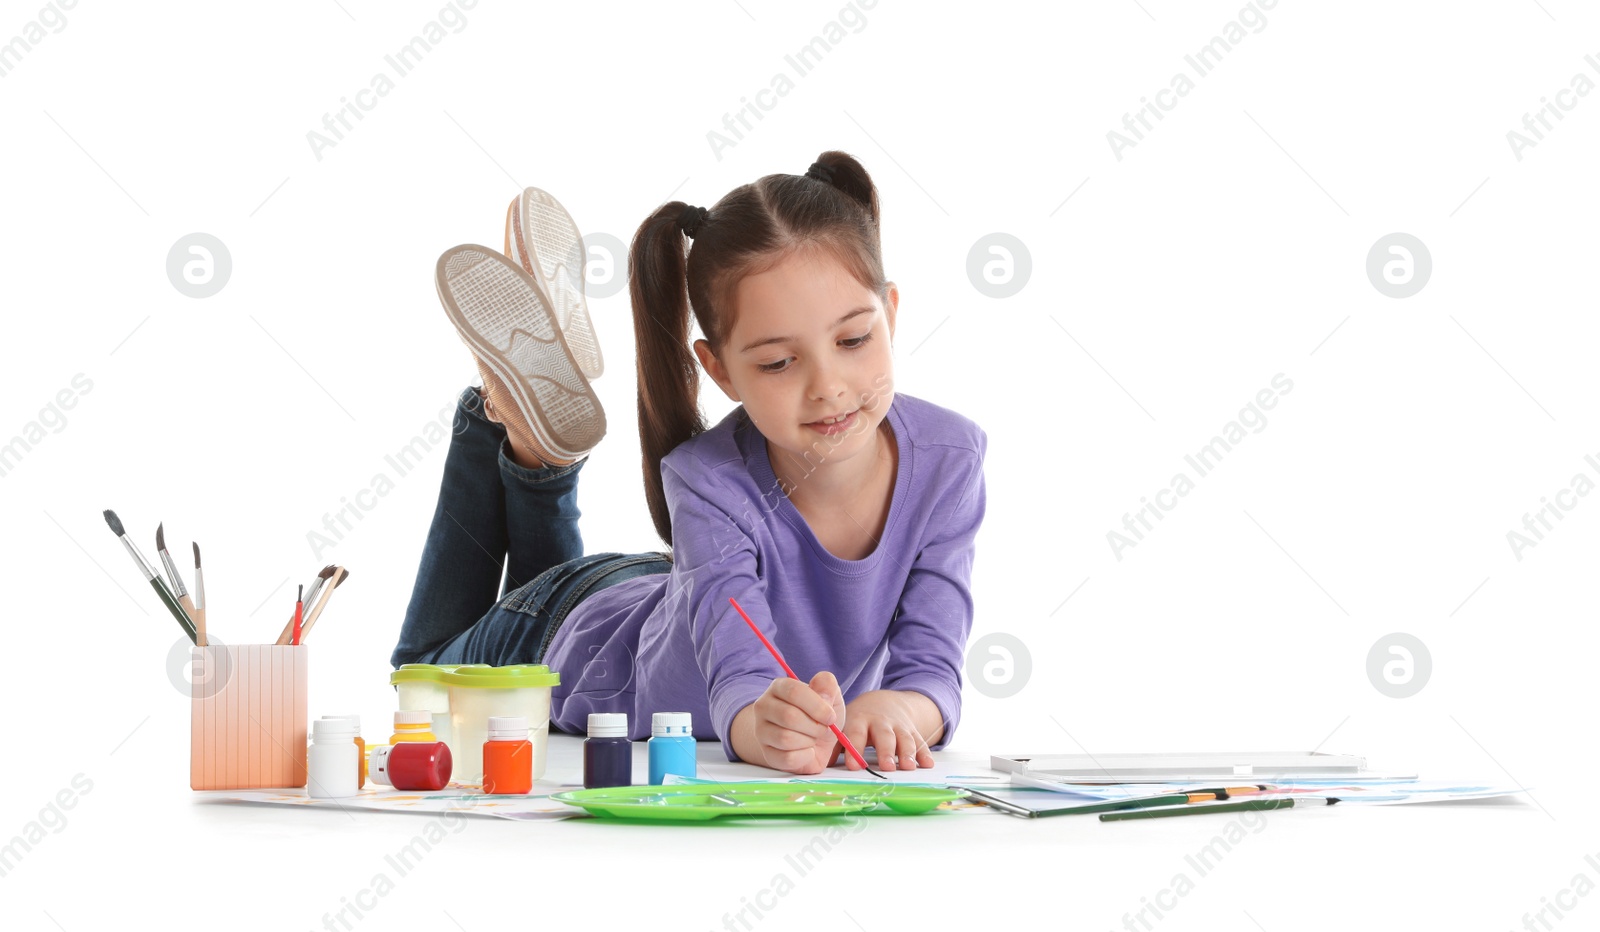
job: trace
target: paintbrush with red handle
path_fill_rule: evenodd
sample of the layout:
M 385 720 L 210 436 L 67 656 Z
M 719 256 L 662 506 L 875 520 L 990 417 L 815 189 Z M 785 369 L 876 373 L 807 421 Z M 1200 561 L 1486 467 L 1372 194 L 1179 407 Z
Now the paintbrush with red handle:
M 789 677 L 798 680 L 799 678 L 784 660 L 776 648 L 757 627 L 734 598 L 730 596 L 729 600 L 737 612 L 745 621 Z M 829 724 L 830 728 L 844 748 L 860 766 L 873 775 L 883 779 L 888 779 L 885 775 L 870 767 L 862 755 L 848 739 L 836 724 Z
M 322 569 L 309 587 L 302 587 L 300 591 L 303 596 L 309 593 L 309 597 L 304 601 L 315 601 L 323 586 L 334 573 L 335 565 L 329 564 Z M 280 645 L 290 645 L 294 643 L 294 631 L 295 619 L 291 616 L 284 626 L 275 644 Z

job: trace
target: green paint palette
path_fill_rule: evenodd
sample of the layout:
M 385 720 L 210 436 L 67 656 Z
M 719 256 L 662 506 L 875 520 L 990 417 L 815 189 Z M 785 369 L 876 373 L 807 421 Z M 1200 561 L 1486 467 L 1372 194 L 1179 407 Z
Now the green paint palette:
M 944 803 L 968 796 L 968 790 L 938 787 L 888 784 L 877 785 L 797 782 L 772 783 L 746 782 L 742 783 L 703 783 L 661 786 L 636 786 L 575 790 L 550 794 L 550 799 L 581 808 L 596 816 L 667 821 L 703 821 L 726 816 L 826 816 L 862 812 L 881 805 L 898 814 L 917 814 L 932 811 Z

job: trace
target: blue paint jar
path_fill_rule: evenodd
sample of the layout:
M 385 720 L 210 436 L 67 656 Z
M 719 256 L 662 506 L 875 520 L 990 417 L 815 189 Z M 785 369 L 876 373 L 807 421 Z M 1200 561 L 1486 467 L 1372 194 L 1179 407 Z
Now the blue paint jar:
M 649 770 L 649 784 L 661 786 L 667 773 L 692 778 L 697 776 L 696 745 L 691 728 L 691 712 L 655 712 L 652 717 L 652 736 L 648 742 Z
M 583 746 L 584 772 L 584 787 L 589 789 L 632 785 L 632 743 L 628 736 L 627 713 L 589 713 L 587 720 L 587 737 Z

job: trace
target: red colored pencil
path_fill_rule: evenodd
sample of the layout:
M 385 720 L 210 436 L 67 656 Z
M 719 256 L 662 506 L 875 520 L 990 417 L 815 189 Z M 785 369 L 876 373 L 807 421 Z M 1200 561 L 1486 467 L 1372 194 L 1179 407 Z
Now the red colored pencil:
M 295 645 L 299 645 L 301 636 L 303 613 L 303 584 L 297 590 L 297 600 L 293 620 L 293 633 L 291 644 Z
M 800 679 L 788 665 L 776 648 L 757 627 L 734 598 L 730 596 L 729 601 L 790 678 L 798 680 Z M 836 724 L 830 724 L 830 728 L 844 748 L 859 765 L 870 773 L 888 779 L 869 766 L 862 755 L 848 739 Z

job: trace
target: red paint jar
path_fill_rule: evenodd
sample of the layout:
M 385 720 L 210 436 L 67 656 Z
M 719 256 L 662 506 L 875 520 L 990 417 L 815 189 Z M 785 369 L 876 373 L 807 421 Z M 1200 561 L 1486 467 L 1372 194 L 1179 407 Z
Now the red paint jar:
M 443 742 L 404 742 L 377 749 L 373 755 L 372 769 L 375 782 L 387 783 L 397 790 L 441 790 L 448 784 L 452 773 L 452 759 L 448 746 Z

